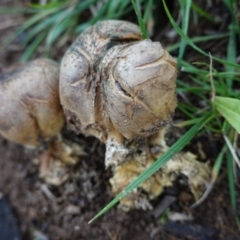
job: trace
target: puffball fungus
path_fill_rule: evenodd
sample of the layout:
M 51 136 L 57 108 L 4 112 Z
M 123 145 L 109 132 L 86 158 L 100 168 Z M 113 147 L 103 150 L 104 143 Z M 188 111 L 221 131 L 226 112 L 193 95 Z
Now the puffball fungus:
M 66 52 L 62 60 L 60 71 L 60 98 L 69 128 L 87 135 L 92 135 L 97 137 L 104 141 L 106 140 L 107 129 L 106 128 L 102 118 L 102 100 L 100 83 L 101 83 L 98 67 L 102 58 L 106 53 L 108 49 L 115 45 L 127 42 L 135 41 L 141 39 L 141 34 L 139 28 L 134 24 L 123 21 L 112 20 L 110 21 L 102 21 L 91 27 L 81 34 L 79 36 Z
M 56 186 L 67 180 L 68 176 L 68 170 L 65 165 L 72 165 L 76 163 L 83 152 L 82 148 L 71 143 L 71 147 L 61 139 L 60 132 L 64 124 L 64 117 L 59 98 L 59 65 L 54 61 L 47 59 L 39 59 L 31 62 L 0 78 L 0 133 L 8 140 L 24 145 L 34 147 L 46 147 L 44 152 L 38 156 L 40 165 L 40 177 L 44 178 L 46 182 Z
M 141 40 L 139 28 L 135 25 L 124 21 L 116 21 L 103 21 L 88 29 L 80 35 L 65 54 L 62 61 L 60 73 L 60 97 L 69 128 L 73 129 L 77 132 L 81 132 L 87 135 L 92 135 L 98 138 L 105 143 L 107 148 L 105 160 L 106 166 L 115 165 L 125 161 L 126 157 L 129 153 L 129 149 L 124 145 L 124 140 L 131 140 L 141 137 L 147 137 L 157 132 L 169 121 L 176 106 L 175 86 L 175 82 L 177 71 L 175 67 L 176 62 L 162 47 L 160 43 L 149 40 Z
M 61 129 L 64 123 L 64 118 L 62 108 L 59 101 L 59 83 L 59 68 L 58 64 L 51 60 L 47 59 L 40 59 L 30 62 L 4 77 L 0 78 L 0 133 L 6 138 L 11 141 L 25 145 L 34 146 L 40 145 L 42 141 L 48 140 L 57 135 Z
M 102 96 L 103 109 L 107 131 L 118 131 L 125 139 L 133 139 L 137 137 L 146 137 L 155 133 L 163 127 L 170 119 L 177 105 L 175 93 L 175 81 L 177 73 L 175 65 L 176 61 L 164 50 L 159 42 L 152 42 L 150 39 L 133 43 L 113 47 L 104 57 L 101 64 Z

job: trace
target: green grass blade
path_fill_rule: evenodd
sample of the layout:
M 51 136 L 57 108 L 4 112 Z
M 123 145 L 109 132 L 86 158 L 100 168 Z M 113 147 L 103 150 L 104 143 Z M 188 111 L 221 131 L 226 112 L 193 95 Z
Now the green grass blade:
M 87 28 L 94 24 L 99 20 L 101 20 L 99 19 L 103 20 L 107 18 L 105 16 L 107 15 L 108 5 L 109 3 L 108 2 L 106 3 L 101 7 L 96 15 L 97 16 L 92 17 L 89 21 L 82 23 L 78 26 L 77 27 L 75 30 L 76 33 L 78 33 L 82 32 Z
M 46 31 L 46 35 L 47 34 L 49 27 L 53 25 L 57 20 L 57 18 L 62 14 L 60 13 L 56 13 L 50 16 L 45 20 L 37 24 L 32 28 L 30 28 L 26 37 L 23 41 L 24 46 L 26 44 L 43 31 Z
M 71 24 L 72 20 L 71 18 L 67 18 L 63 20 L 63 21 L 56 25 L 54 27 L 48 34 L 46 40 L 46 51 L 49 52 L 52 46 L 52 45 L 63 32 L 69 28 L 71 28 L 73 24 L 72 23 Z
M 212 169 L 212 174 L 211 172 L 212 178 L 212 182 L 215 182 L 216 181 L 220 171 L 222 165 L 224 154 L 225 154 L 227 149 L 227 145 L 224 145 L 222 149 L 218 155 L 216 160 Z
M 50 15 L 59 11 L 59 9 L 48 9 L 50 10 L 42 11 L 32 17 L 23 24 L 20 29 L 22 30 L 26 30 L 28 28 L 42 19 L 48 16 L 49 15 Z
M 72 20 L 76 18 L 76 16 L 80 14 L 81 12 L 85 10 L 91 5 L 97 1 L 93 0 L 91 1 L 78 3 L 77 5 L 70 6 L 67 8 L 59 9 L 59 11 L 55 12 L 54 12 L 47 17 L 49 18 L 47 18 L 42 21 L 38 21 L 34 27 L 35 28 L 31 28 L 27 36 L 24 40 L 24 44 L 26 44 L 35 37 L 43 31 L 48 31 L 47 47 L 45 48 L 49 49 L 51 44 L 52 44 L 57 37 L 56 35 L 59 34 L 60 30 L 63 31 L 67 30 L 66 26 L 63 29 L 63 25 L 66 25 L 66 24 L 65 19 L 68 18 Z M 64 20 L 64 24 L 60 23 Z M 51 27 L 51 30 L 48 29 Z M 66 5 L 62 5 L 60 6 L 64 6 Z
M 223 0 L 224 3 L 228 9 L 229 13 L 230 12 L 232 16 L 232 24 L 233 24 L 236 31 L 237 34 L 238 32 L 238 36 L 240 39 L 240 28 L 238 14 L 239 8 L 239 4 L 237 0 Z
M 195 11 L 200 15 L 212 22 L 214 22 L 214 19 L 211 15 L 201 8 L 196 4 L 192 2 L 191 6 L 194 11 Z
M 161 224 L 165 224 L 167 222 L 168 218 L 168 214 L 171 212 L 169 206 L 162 214 L 159 220 L 160 225 Z
M 191 39 L 193 43 L 202 42 L 213 40 L 219 39 L 227 37 L 229 37 L 230 34 L 228 33 L 225 33 L 221 34 L 217 34 L 205 36 L 200 36 L 194 37 Z M 171 45 L 167 47 L 166 46 L 166 50 L 169 52 L 171 52 L 179 48 L 180 44 L 181 43 L 176 43 Z
M 46 32 L 45 34 L 44 32 L 40 34 L 30 45 L 25 51 L 22 55 L 20 59 L 21 62 L 25 62 L 31 58 L 31 57 L 35 52 L 35 51 L 39 45 L 44 39 L 46 36 Z
M 184 72 L 190 73 L 194 73 L 198 75 L 199 77 L 199 74 L 204 75 L 210 74 L 208 73 L 210 72 L 199 68 L 198 68 L 195 66 L 189 63 L 182 60 L 181 59 L 180 63 L 182 67 L 181 71 Z
M 50 9 L 52 10 L 41 12 L 40 12 L 36 14 L 24 23 L 8 40 L 3 44 L 4 45 L 0 47 L 0 52 L 3 49 L 12 41 L 23 32 L 34 24 L 41 20 L 43 18 L 49 15 L 54 13 L 55 12 L 59 10 L 54 9 Z
M 233 160 L 232 156 L 230 152 L 228 152 L 227 157 L 227 162 L 228 182 L 230 195 L 231 203 L 233 211 L 237 211 L 236 191 L 235 187 L 234 176 L 234 169 Z M 240 228 L 240 219 L 237 217 L 235 217 L 238 228 Z
M 111 16 L 111 13 L 115 13 L 117 10 L 122 1 L 120 0 L 121 1 L 117 0 L 113 0 L 115 1 L 109 0 L 108 3 L 109 3 L 108 12 Z
M 18 7 L 4 7 L 6 8 L 1 8 L 0 10 L 0 14 L 4 15 L 5 14 L 9 14 L 24 13 L 22 14 L 27 13 L 37 13 L 38 11 L 39 10 L 30 9 L 32 8 Z
M 149 0 L 146 7 L 143 18 L 144 23 L 146 24 L 149 18 L 151 10 L 152 10 L 153 2 L 153 0 Z
M 179 104 L 178 107 L 179 110 L 185 114 L 188 118 L 193 119 L 195 117 L 193 113 L 191 112 L 193 111 L 189 112 L 185 107 L 185 105 L 181 104 Z
M 192 2 L 192 0 L 186 0 L 184 1 L 185 2 L 179 1 L 183 3 L 181 5 L 180 3 L 181 8 L 182 22 L 182 26 L 183 32 L 186 36 L 188 32 L 189 19 L 189 15 Z M 186 47 L 186 42 L 182 37 L 180 44 L 178 60 L 181 60 L 183 57 Z
M 124 12 L 125 14 L 125 11 L 127 7 L 127 6 L 131 6 L 132 9 L 132 5 L 130 0 L 124 0 L 126 1 L 121 1 L 121 3 L 118 8 L 117 15 L 121 14 L 122 16 L 123 14 Z
M 231 63 L 235 63 L 236 61 L 237 54 L 236 53 L 236 36 L 235 31 L 234 24 L 231 24 L 229 27 L 230 31 L 229 42 L 228 40 L 227 55 L 227 61 Z M 233 80 L 233 75 L 230 75 L 226 78 L 228 90 L 232 88 Z M 226 65 L 226 71 L 233 72 L 235 71 L 235 68 L 232 66 L 230 66 Z
M 171 23 L 176 31 L 186 42 L 187 43 L 194 49 L 203 55 L 209 57 L 209 54 L 205 52 L 200 48 L 195 45 L 192 41 L 192 40 L 187 37 L 183 32 L 176 22 L 172 17 L 169 11 L 165 2 L 165 0 L 162 0 L 163 2 L 164 7 L 167 15 Z M 212 56 L 212 60 L 213 59 L 218 62 L 224 64 L 235 67 L 239 68 L 240 66 L 237 64 L 231 63 L 225 60 L 223 60 L 219 58 Z
M 65 1 L 61 2 L 59 1 L 55 1 L 57 2 L 52 2 L 46 3 L 43 5 L 38 3 L 34 4 L 36 3 L 31 3 L 30 6 L 32 9 L 38 9 L 43 10 L 54 9 L 58 8 L 59 9 L 66 6 L 71 4 L 71 1 Z
M 60 16 L 58 17 L 53 26 L 49 32 L 47 36 L 46 43 L 46 48 L 49 53 L 49 51 L 53 43 L 60 35 L 62 33 L 73 26 L 77 21 L 74 19 L 77 19 L 73 16 L 77 13 L 73 10 L 75 10 L 75 5 L 73 5 L 62 12 Z
M 223 0 L 223 2 L 226 6 L 228 9 L 228 11 L 232 13 L 233 11 L 233 9 L 232 2 L 233 4 L 232 0 Z
M 131 0 L 132 2 L 133 7 L 138 20 L 139 25 L 141 30 L 143 39 L 147 39 L 148 38 L 148 34 L 147 31 L 146 26 L 142 17 L 140 10 L 137 6 L 137 3 L 139 6 L 139 2 L 140 1 L 136 0 L 137 2 L 136 4 L 135 0 Z
M 74 8 L 74 10 L 70 13 L 73 15 L 79 14 L 80 12 L 85 10 L 85 9 L 89 8 L 89 6 L 97 2 L 97 0 L 91 0 L 87 1 L 81 1 L 78 3 L 73 1 L 73 3 L 63 3 L 50 6 L 52 7 L 42 8 L 36 8 L 34 11 L 37 13 L 30 18 L 12 35 L 10 39 L 9 38 L 0 49 L 0 51 L 12 41 L 20 34 L 25 31 L 25 30 L 30 29 L 27 35 L 26 40 L 25 38 L 23 44 L 26 44 L 35 37 L 43 31 L 48 31 L 51 26 L 58 21 L 58 19 L 62 17 L 65 10 L 67 11 L 72 8 Z
M 193 125 L 199 122 L 200 119 L 201 121 L 201 118 L 192 117 L 192 119 L 188 120 L 175 124 L 173 125 L 179 127 L 180 128 L 188 126 Z
M 147 169 L 142 173 L 122 191 L 105 207 L 95 216 L 88 222 L 90 223 L 99 217 L 106 212 L 117 203 L 118 203 L 120 199 L 124 197 L 134 189 L 136 188 L 143 182 L 151 176 L 157 171 L 173 156 L 178 152 L 184 148 L 197 133 L 212 117 L 213 112 L 210 112 L 200 119 L 198 123 L 196 124 L 189 130 L 167 151 L 155 162 Z

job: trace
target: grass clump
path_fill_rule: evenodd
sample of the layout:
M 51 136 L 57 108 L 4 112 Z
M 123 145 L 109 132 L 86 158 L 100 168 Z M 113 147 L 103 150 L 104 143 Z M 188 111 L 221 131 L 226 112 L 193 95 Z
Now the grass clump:
M 26 37 L 21 41 L 21 45 L 25 50 L 20 59 L 23 63 L 31 58 L 40 44 L 44 44 L 46 56 L 51 56 L 51 48 L 60 49 L 70 40 L 74 39 L 77 35 L 88 27 L 100 20 L 111 19 L 119 19 L 133 10 L 133 5 L 137 14 L 140 25 L 143 30 L 143 36 L 147 38 L 147 32 L 144 28 L 154 2 L 152 0 L 147 3 L 142 0 L 135 1 L 127 0 L 105 0 L 107 1 L 89 0 L 78 1 L 76 0 L 64 1 L 56 0 L 42 5 L 40 4 L 31 4 L 27 7 L 23 8 L 4 8 L 0 9 L 0 14 L 8 14 L 23 13 L 29 16 L 27 20 L 21 25 L 6 43 L 7 44 L 12 41 L 23 33 L 26 33 Z M 147 9 L 142 19 L 140 8 L 145 7 Z

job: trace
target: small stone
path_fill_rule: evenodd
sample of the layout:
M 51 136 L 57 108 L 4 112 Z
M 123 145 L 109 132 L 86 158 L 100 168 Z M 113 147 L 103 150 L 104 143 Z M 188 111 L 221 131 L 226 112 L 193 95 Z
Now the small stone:
M 80 210 L 81 211 L 79 206 L 72 205 L 68 205 L 65 209 L 65 214 L 72 215 L 76 215 L 80 214 Z

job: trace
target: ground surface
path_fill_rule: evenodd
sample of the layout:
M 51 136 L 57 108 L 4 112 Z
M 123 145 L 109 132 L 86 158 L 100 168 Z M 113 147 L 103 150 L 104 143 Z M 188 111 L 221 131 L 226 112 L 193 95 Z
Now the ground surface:
M 226 172 L 223 170 L 213 190 L 205 202 L 195 209 L 189 209 L 194 200 L 188 189 L 177 184 L 172 188 L 166 190 L 164 194 L 153 202 L 153 210 L 148 212 L 140 211 L 131 211 L 126 213 L 115 207 L 101 218 L 88 226 L 88 221 L 103 207 L 112 199 L 108 180 L 111 176 L 111 172 L 104 169 L 104 161 L 105 146 L 93 138 L 78 137 L 73 133 L 69 133 L 66 138 L 82 144 L 86 153 L 82 158 L 77 166 L 72 169 L 69 181 L 58 187 L 47 186 L 38 176 L 38 165 L 33 160 L 34 152 L 0 138 L 0 192 L 10 205 L 16 217 L 22 239 L 26 240 L 35 239 L 63 240 L 88 239 L 104 240 L 108 239 L 115 240 L 120 240 L 130 239 L 135 240 L 158 239 L 197 239 L 201 240 L 220 239 L 240 239 L 234 217 L 231 207 L 228 188 Z M 17 42 L 14 42 L 1 52 L 0 59 L 0 69 L 2 74 L 17 65 L 21 50 Z M 170 207 L 171 213 L 182 213 L 186 216 L 191 216 L 191 220 L 181 222 L 171 221 L 161 217 L 158 212 L 163 203 L 164 196 L 173 196 L 177 199 Z M 13 18 L 7 15 L 0 16 L 1 28 L 0 43 L 2 44 L 13 31 L 17 21 L 23 21 L 23 16 L 17 15 Z M 202 142 L 203 150 L 212 163 L 217 151 L 215 143 L 205 145 L 208 135 L 200 139 L 196 139 L 189 148 L 197 154 L 197 143 Z M 206 52 L 210 47 L 218 56 L 222 55 L 217 51 L 224 47 L 225 41 L 206 44 Z M 192 29 L 192 34 L 198 34 L 206 28 L 204 20 L 200 29 Z M 225 12 L 216 0 L 216 14 L 220 15 Z M 154 38 L 162 39 L 167 30 L 162 31 Z M 216 26 L 215 31 L 224 31 L 225 26 Z M 194 61 L 199 57 L 193 55 L 187 60 Z M 9 4 L 23 4 L 17 2 L 5 1 Z M 35 56 L 41 56 L 41 49 L 39 49 Z M 12 240 L 1 238 L 1 224 L 0 227 L 0 240 Z M 181 114 L 177 112 L 176 119 L 181 118 Z M 240 204 L 239 191 L 238 187 L 238 204 Z M 164 46 L 169 45 L 167 41 L 163 41 Z M 174 42 L 171 38 L 169 42 Z

